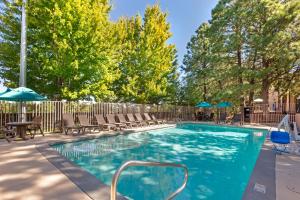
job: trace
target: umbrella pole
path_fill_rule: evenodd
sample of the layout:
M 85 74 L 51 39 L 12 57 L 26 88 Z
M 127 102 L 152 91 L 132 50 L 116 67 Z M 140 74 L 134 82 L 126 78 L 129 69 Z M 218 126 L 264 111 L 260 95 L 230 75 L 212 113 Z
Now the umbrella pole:
M 22 105 L 22 122 L 25 122 L 27 120 L 26 117 L 26 102 L 23 102 Z
M 21 122 L 25 122 L 26 120 L 26 107 L 25 103 L 21 101 L 19 105 L 19 110 L 18 121 Z
M 22 102 L 19 102 L 18 109 L 18 122 L 21 122 L 22 120 Z

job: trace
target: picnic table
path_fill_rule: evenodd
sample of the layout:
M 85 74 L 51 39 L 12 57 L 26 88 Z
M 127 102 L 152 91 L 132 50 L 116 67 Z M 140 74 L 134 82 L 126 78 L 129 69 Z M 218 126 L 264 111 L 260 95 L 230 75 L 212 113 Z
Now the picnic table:
M 18 135 L 24 140 L 28 139 L 26 137 L 26 131 L 28 126 L 32 124 L 32 122 L 30 121 L 26 121 L 28 122 L 12 122 L 6 123 L 6 126 L 15 127 L 16 127 L 17 135 Z

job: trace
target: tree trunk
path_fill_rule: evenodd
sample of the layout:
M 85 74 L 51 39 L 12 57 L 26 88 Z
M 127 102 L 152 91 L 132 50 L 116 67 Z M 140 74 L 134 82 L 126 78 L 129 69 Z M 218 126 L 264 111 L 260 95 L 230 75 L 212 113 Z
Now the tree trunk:
M 236 21 L 235 28 L 235 32 L 236 36 L 238 36 L 237 46 L 236 50 L 237 62 L 237 68 L 238 75 L 237 73 L 238 79 L 238 84 L 241 86 L 243 86 L 243 77 L 242 60 L 242 50 L 241 52 L 243 42 L 240 24 L 240 20 L 239 19 Z M 243 109 L 244 103 L 244 96 L 243 91 L 240 91 L 240 97 L 239 97 L 241 109 Z
M 243 80 L 242 73 L 243 75 L 242 66 L 242 59 L 241 50 L 241 46 L 239 46 L 237 50 L 237 54 L 238 68 L 238 83 L 241 87 L 243 84 Z M 244 101 L 245 99 L 243 93 L 241 93 L 240 96 L 240 107 L 241 111 L 243 111 L 244 105 Z
M 249 105 L 250 107 L 253 103 L 254 99 L 254 91 L 253 87 L 255 83 L 255 79 L 252 74 L 252 78 L 251 76 L 249 83 L 251 88 L 250 87 L 249 98 Z M 257 50 L 255 50 L 254 54 L 253 63 L 251 68 L 251 72 L 252 71 L 254 72 L 256 67 L 255 63 L 256 65 L 257 54 Z
M 207 101 L 207 86 L 204 78 L 203 91 L 203 100 L 206 101 Z
M 218 80 L 218 85 L 220 90 L 223 90 L 222 81 L 220 80 Z
M 55 100 L 59 100 L 58 101 L 62 100 L 61 88 L 63 88 L 64 81 L 63 80 L 61 77 L 57 77 L 56 82 L 57 89 L 58 87 L 59 89 L 57 92 L 57 96 L 56 94 Z
M 252 88 L 249 93 L 249 103 L 248 101 L 249 106 L 253 104 L 254 96 L 254 92 Z M 251 85 L 251 81 L 252 81 L 251 79 L 250 83 Z
M 269 94 L 270 82 L 268 76 L 268 74 L 265 74 L 263 79 L 262 80 L 262 93 L 261 95 L 263 99 L 264 103 L 264 104 L 268 105 L 269 101 Z M 268 68 L 270 64 L 268 60 L 263 57 L 262 62 L 264 70 Z
M 269 101 L 269 92 L 270 84 L 268 78 L 264 78 L 262 81 L 262 95 L 261 93 L 263 100 L 264 104 L 267 105 L 268 105 Z M 267 110 L 267 106 L 266 106 L 264 110 L 265 111 Z

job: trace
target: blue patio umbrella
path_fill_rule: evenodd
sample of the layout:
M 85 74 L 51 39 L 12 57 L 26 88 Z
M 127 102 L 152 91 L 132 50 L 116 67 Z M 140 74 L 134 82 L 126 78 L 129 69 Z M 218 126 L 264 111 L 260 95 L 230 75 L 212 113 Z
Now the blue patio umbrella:
M 24 87 L 18 87 L 20 88 L 11 89 L 11 91 L 6 92 L 1 95 L 0 93 L 0 100 L 13 101 L 23 102 L 28 101 L 41 101 L 46 100 L 46 97 L 44 97 L 32 90 L 28 88 Z
M 232 103 L 228 102 L 221 102 L 215 106 L 218 108 L 222 108 L 231 107 L 232 105 Z
M 209 103 L 207 102 L 206 102 L 199 102 L 196 106 L 196 107 L 201 108 L 209 108 L 213 106 Z

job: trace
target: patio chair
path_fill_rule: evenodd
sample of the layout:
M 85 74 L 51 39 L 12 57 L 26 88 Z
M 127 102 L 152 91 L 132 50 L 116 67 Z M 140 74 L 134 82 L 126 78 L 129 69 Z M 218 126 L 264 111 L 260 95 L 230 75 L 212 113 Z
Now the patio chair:
M 197 116 L 198 121 L 202 121 L 204 118 L 204 113 L 203 112 L 199 112 L 198 111 Z
M 0 131 L 3 135 L 3 137 L 8 141 L 6 142 L 11 142 L 11 138 L 15 138 L 17 134 L 15 129 L 10 129 L 6 126 L 5 126 L 1 128 Z
M 78 120 L 81 127 L 82 127 L 83 133 L 85 133 L 85 130 L 88 129 L 90 130 L 90 134 L 92 130 L 94 131 L 95 129 L 99 129 L 99 126 L 98 125 L 94 125 L 90 123 L 86 115 L 78 115 Z
M 126 124 L 126 126 L 128 126 L 132 128 L 133 126 L 137 127 L 138 125 L 138 124 L 134 122 L 126 121 L 126 120 L 123 114 L 117 114 L 117 117 L 120 123 Z
M 116 129 L 116 125 L 114 124 L 110 124 L 106 122 L 103 115 L 97 114 L 99 115 L 96 115 L 94 116 L 96 120 L 98 126 L 103 130 L 108 130 L 112 129 L 114 130 Z
M 214 121 L 215 115 L 214 113 L 210 113 L 210 119 L 208 120 L 213 121 Z
M 138 125 L 136 126 L 141 126 L 142 125 L 140 121 L 135 120 L 135 119 L 132 113 L 128 113 L 127 116 L 129 122 L 133 122 L 134 123 Z
M 67 135 L 70 129 L 72 131 L 77 130 L 78 132 L 76 133 L 80 134 L 80 133 L 82 129 L 83 128 L 79 125 L 76 125 L 74 121 L 73 116 L 72 114 L 66 113 L 67 114 L 63 114 L 63 129 L 65 134 Z
M 140 124 L 143 125 L 147 125 L 147 124 L 143 119 L 140 113 L 136 113 L 133 115 L 135 115 L 137 122 L 138 120 Z
M 41 116 L 37 116 L 33 118 L 32 123 L 32 124 L 27 127 L 27 131 L 28 130 L 30 134 L 32 139 L 35 137 L 37 131 L 38 129 L 43 136 L 44 136 L 44 134 L 42 128 L 41 129 L 42 123 L 42 118 Z M 32 132 L 33 130 L 33 134 Z
M 203 116 L 203 120 L 205 121 L 209 121 L 210 119 L 210 114 L 206 113 L 204 113 Z
M 150 117 L 148 113 L 144 113 L 144 116 L 147 124 L 150 125 L 155 124 L 155 120 L 154 122 L 151 117 Z
M 226 118 L 227 120 L 226 116 L 227 118 L 227 114 L 225 113 L 220 113 L 220 114 L 219 118 L 218 123 L 226 123 Z
M 158 124 L 162 124 L 167 122 L 166 121 L 162 119 L 157 119 L 154 114 L 151 114 L 152 119 Z
M 281 154 L 282 152 L 287 153 L 289 153 L 287 149 L 287 148 L 290 143 L 290 136 L 288 132 L 276 131 L 272 131 L 270 134 L 270 139 L 273 144 L 273 150 L 277 153 Z M 283 148 L 280 148 L 281 147 Z
M 120 131 L 122 128 L 127 128 L 127 125 L 123 123 L 119 123 L 115 121 L 115 115 L 111 114 L 107 114 L 109 115 L 106 115 L 107 120 L 109 124 L 115 124 L 118 129 L 119 127 Z
M 235 114 L 230 118 L 225 120 L 229 123 L 232 124 L 239 123 L 241 126 L 242 121 L 241 120 L 241 116 L 243 115 L 239 114 Z

